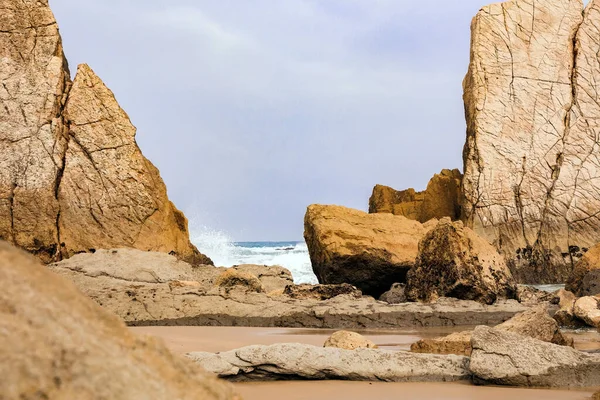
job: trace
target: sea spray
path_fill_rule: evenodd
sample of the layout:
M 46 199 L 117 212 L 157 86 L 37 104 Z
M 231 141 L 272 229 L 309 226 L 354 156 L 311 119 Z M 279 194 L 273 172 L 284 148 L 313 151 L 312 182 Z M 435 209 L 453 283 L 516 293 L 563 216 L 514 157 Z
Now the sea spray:
M 216 266 L 230 267 L 241 264 L 278 265 L 290 270 L 296 284 L 305 283 L 317 284 L 317 280 L 312 270 L 308 249 L 304 242 L 296 241 L 268 242 L 234 242 L 229 235 L 223 232 L 205 227 L 196 227 L 191 230 L 191 241 L 202 253 L 207 255 L 212 259 Z

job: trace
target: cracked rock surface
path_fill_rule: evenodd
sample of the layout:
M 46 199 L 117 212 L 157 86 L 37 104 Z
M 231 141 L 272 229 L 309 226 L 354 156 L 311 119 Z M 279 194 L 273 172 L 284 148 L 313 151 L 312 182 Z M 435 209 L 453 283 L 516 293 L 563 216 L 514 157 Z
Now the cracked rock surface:
M 479 325 L 472 334 L 472 349 L 470 367 L 475 382 L 488 384 L 514 386 L 547 387 L 591 387 L 600 386 L 600 356 L 583 353 L 566 346 L 561 346 L 540 341 L 510 332 L 502 331 Z
M 584 13 L 582 0 L 513 0 L 484 7 L 472 21 L 471 63 L 463 84 L 467 127 L 467 141 L 465 145 L 463 190 L 465 197 L 463 212 L 469 226 L 492 242 L 508 259 L 515 278 L 522 282 L 564 282 L 574 264 L 588 248 L 600 241 L 600 232 L 597 228 L 600 216 L 600 169 L 599 124 L 600 108 L 596 82 L 600 76 L 599 50 L 600 46 L 600 2 L 591 0 Z
M 223 378 L 234 381 L 309 379 L 314 380 L 337 379 L 360 381 L 408 382 L 443 382 L 469 380 L 468 358 L 450 355 L 446 356 L 417 354 L 404 352 L 394 352 L 363 348 L 352 350 L 319 347 L 302 344 L 277 344 L 269 346 L 251 346 L 218 354 L 197 352 L 186 355 L 207 370 Z
M 165 186 L 157 170 L 142 154 L 135 141 L 136 130 L 110 91 L 86 64 L 80 66 L 72 83 L 56 22 L 46 0 L 40 1 L 27 0 L 19 2 L 0 0 L 0 141 L 0 237 L 38 256 L 45 262 L 55 261 L 80 253 L 102 248 L 128 247 L 175 254 L 181 259 L 197 264 L 212 264 L 190 243 L 186 217 L 168 200 Z

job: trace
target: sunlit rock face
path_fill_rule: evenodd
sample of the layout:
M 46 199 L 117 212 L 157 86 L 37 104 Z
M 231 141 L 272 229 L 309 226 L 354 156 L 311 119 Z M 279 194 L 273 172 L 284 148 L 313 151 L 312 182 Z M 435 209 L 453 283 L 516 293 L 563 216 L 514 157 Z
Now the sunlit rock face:
M 519 281 L 547 283 L 565 281 L 574 263 L 592 246 L 600 241 L 600 122 L 600 104 L 596 87 L 600 77 L 600 1 L 591 1 L 584 12 L 582 0 L 549 0 L 537 1 L 516 0 L 483 7 L 472 22 L 471 64 L 463 84 L 467 127 L 467 139 L 464 150 L 463 215 L 467 225 L 494 244 L 507 258 L 513 274 Z

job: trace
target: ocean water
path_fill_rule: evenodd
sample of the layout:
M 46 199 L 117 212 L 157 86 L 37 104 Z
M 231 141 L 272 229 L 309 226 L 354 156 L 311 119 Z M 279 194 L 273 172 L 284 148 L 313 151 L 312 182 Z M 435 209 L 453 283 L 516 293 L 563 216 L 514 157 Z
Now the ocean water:
M 271 266 L 278 265 L 286 268 L 291 271 L 296 284 L 306 283 L 317 284 L 317 279 L 312 270 L 308 249 L 304 241 L 254 242 L 234 242 L 226 233 L 204 229 L 197 232 L 192 232 L 191 239 L 201 252 L 211 258 L 216 266 L 231 267 L 235 265 L 246 264 L 267 265 Z

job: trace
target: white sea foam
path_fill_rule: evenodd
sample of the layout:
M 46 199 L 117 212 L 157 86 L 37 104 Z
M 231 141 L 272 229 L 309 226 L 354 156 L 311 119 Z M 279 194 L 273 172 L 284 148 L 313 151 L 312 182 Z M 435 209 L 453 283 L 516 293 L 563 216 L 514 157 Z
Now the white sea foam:
M 294 283 L 317 283 L 316 277 L 313 273 L 307 247 L 304 242 L 253 242 L 235 243 L 226 233 L 203 227 L 192 229 L 191 239 L 201 252 L 211 258 L 216 266 L 229 267 L 242 264 L 277 265 L 284 267 L 290 270 L 294 278 Z

